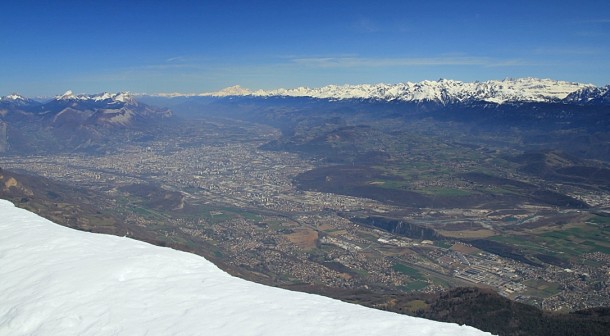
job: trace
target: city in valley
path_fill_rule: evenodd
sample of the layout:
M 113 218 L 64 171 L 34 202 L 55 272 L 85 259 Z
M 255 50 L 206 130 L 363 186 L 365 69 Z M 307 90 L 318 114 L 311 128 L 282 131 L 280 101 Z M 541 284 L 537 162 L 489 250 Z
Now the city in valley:
M 0 226 L 8 228 L 0 246 L 0 276 L 0 317 L 0 334 L 82 334 L 95 330 L 102 334 L 323 335 L 419 334 L 442 336 L 468 333 L 510 336 L 610 336 L 610 16 L 610 1 L 380 1 L 296 1 L 288 3 L 264 1 L 79 1 L 3 1 L 0 71 L 0 202 Z M 193 275 L 176 274 L 177 267 L 158 269 L 159 264 L 108 248 L 114 267 L 93 260 L 107 252 L 91 247 L 93 258 L 69 243 L 89 244 L 88 238 L 123 242 L 202 261 L 228 280 L 221 286 Z M 23 228 L 24 221 L 10 219 L 26 212 L 79 238 L 52 240 Z M 349 317 L 333 306 L 300 305 L 315 296 L 342 301 Z M 289 296 L 250 296 L 247 292 L 256 287 L 264 293 L 293 291 Z M 74 285 L 80 276 L 67 276 L 64 266 L 77 270 L 86 283 Z M 214 300 L 201 293 L 199 283 L 219 294 Z M 56 253 L 71 258 L 48 263 L 41 260 Z M 103 280 L 94 274 L 109 275 L 116 285 L 88 280 Z M 188 289 L 173 301 L 169 289 Z M 127 281 L 122 274 L 141 275 L 136 282 Z M 84 295 L 80 289 L 95 289 L 96 296 Z M 232 280 L 248 285 L 237 291 Z M 394 317 L 406 324 L 385 323 Z M 427 324 L 425 318 L 448 324 Z
M 43 155 L 11 155 L 3 157 L 2 169 L 36 175 L 97 192 L 99 206 L 118 215 L 127 227 L 148 230 L 168 245 L 179 244 L 187 249 L 210 257 L 230 272 L 264 283 L 281 286 L 431 293 L 455 287 L 473 286 L 491 288 L 505 297 L 552 311 L 570 311 L 610 305 L 610 234 L 609 193 L 573 184 L 554 183 L 525 174 L 493 150 L 444 142 L 431 144 L 424 141 L 391 153 L 393 162 L 372 167 L 353 162 L 329 163 L 319 156 L 265 147 L 283 136 L 279 129 L 239 120 L 192 120 L 150 141 L 117 143 L 103 154 L 64 153 Z M 561 206 L 545 199 L 546 194 L 514 206 L 499 201 L 469 204 L 492 193 L 511 198 L 530 183 L 567 196 L 574 202 L 584 202 L 591 207 Z M 425 198 L 400 202 L 383 190 L 403 190 L 407 188 Z M 343 175 L 357 174 L 358 187 L 342 189 L 332 184 Z M 83 221 L 74 226 L 95 231 L 96 223 Z M 368 198 L 357 188 L 375 188 Z M 473 168 L 482 168 L 488 175 L 472 175 Z M 504 182 L 487 181 L 492 173 Z M 55 206 L 60 212 L 66 205 L 58 202 Z M 320 181 L 314 172 L 322 173 Z

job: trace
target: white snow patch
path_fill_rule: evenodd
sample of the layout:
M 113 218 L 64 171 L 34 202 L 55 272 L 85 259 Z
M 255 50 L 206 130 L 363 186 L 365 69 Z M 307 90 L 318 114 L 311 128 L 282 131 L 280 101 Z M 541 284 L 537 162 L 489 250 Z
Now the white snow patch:
M 14 206 L 9 202 L 0 199 L 0 335 L 214 335 L 218 336 L 227 335 L 421 335 L 490 335 L 470 327 L 431 321 L 367 308 L 309 294 L 293 292 L 261 285 L 230 276 L 202 257 L 121 237 L 82 232 L 63 227 Z

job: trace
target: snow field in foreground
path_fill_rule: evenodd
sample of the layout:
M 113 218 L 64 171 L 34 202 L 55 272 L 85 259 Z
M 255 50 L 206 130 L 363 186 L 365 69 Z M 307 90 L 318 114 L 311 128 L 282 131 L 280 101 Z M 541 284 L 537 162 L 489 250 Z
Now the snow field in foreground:
M 470 327 L 432 321 L 376 310 L 323 297 L 265 286 L 230 276 L 203 258 L 192 254 L 155 246 L 128 238 L 82 232 L 57 225 L 25 210 L 14 207 L 10 202 L 0 200 L 0 335 L 268 335 L 423 335 L 491 335 Z

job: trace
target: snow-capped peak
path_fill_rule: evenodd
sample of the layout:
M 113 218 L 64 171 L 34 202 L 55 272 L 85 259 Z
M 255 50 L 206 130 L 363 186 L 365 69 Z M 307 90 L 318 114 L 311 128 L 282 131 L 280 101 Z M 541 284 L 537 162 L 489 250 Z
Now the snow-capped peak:
M 13 93 L 11 94 L 0 98 L 0 100 L 13 101 L 27 101 L 27 98 L 24 97 L 16 93 Z
M 216 92 L 210 93 L 205 93 L 201 95 L 205 96 L 207 95 L 212 96 L 242 96 L 251 95 L 252 93 L 253 92 L 248 89 L 243 88 L 239 85 L 233 85 L 235 86 L 228 87 Z
M 23 107 L 32 104 L 36 103 L 35 102 L 31 100 L 16 93 L 12 93 L 12 94 L 2 97 L 0 97 L 0 103 L 12 106 L 16 106 Z
M 285 96 L 336 99 L 373 99 L 390 101 L 394 100 L 405 101 L 432 101 L 443 103 L 474 101 L 484 101 L 498 103 L 523 101 L 534 102 L 548 102 L 562 100 L 571 93 L 587 87 L 594 87 L 593 85 L 547 79 L 529 78 L 494 80 L 482 82 L 466 82 L 444 79 L 433 81 L 427 80 L 416 83 L 409 82 L 394 84 L 328 85 L 320 88 L 299 87 L 292 89 L 260 90 L 254 91 L 243 88 L 237 85 L 212 93 L 202 94 L 213 96 L 242 96 L 246 95 L 255 96 Z
M 115 101 L 127 103 L 125 102 L 131 102 L 133 99 L 132 95 L 128 92 L 121 92 L 116 94 L 112 97 Z
M 114 95 L 110 93 L 106 92 L 103 93 L 92 97 L 94 99 L 92 100 L 98 101 L 103 100 L 112 99 Z
M 78 98 L 74 95 L 72 90 L 67 90 L 63 95 L 59 95 L 54 98 L 57 100 L 66 100 L 74 99 Z

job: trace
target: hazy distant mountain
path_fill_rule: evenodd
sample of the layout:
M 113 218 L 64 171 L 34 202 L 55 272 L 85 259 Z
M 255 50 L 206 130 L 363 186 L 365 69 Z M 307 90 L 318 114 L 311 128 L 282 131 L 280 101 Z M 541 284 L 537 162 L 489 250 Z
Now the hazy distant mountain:
M 231 96 L 259 96 L 263 97 L 276 96 L 305 97 L 336 99 L 371 99 L 389 101 L 437 102 L 443 104 L 481 101 L 494 103 L 517 102 L 559 102 L 575 91 L 596 88 L 592 85 L 547 79 L 527 78 L 515 79 L 495 80 L 480 82 L 466 82 L 443 79 L 435 81 L 424 81 L 416 83 L 409 82 L 396 84 L 329 85 L 319 88 L 300 87 L 295 89 L 259 90 L 253 91 L 237 86 L 230 87 L 217 92 L 201 94 L 201 96 L 214 96 L 218 97 Z M 172 97 L 178 96 L 172 93 Z
M 138 102 L 134 97 L 127 93 L 104 93 L 93 95 L 75 95 L 71 90 L 44 103 L 40 103 L 15 94 L 0 98 L 0 152 L 5 152 L 9 150 L 20 151 L 44 151 L 86 149 L 98 148 L 101 142 L 108 142 L 117 132 L 122 133 L 145 129 L 172 116 L 171 110 L 164 108 L 159 108 Z
M 586 87 L 571 93 L 564 99 L 564 102 L 571 103 L 587 105 L 610 105 L 610 85 L 603 87 Z
M 28 107 L 37 105 L 41 105 L 38 102 L 15 93 L 6 96 L 0 97 L 0 108 L 19 107 Z
M 134 131 L 151 132 L 151 127 L 173 115 L 169 108 L 185 117 L 205 116 L 239 118 L 268 123 L 283 130 L 291 128 L 304 113 L 321 117 L 330 113 L 354 114 L 374 118 L 435 118 L 491 127 L 512 126 L 546 129 L 585 127 L 591 134 L 605 131 L 610 98 L 609 87 L 597 87 L 587 84 L 532 78 L 522 78 L 476 82 L 464 82 L 452 80 L 423 81 L 418 83 L 343 85 L 330 85 L 319 88 L 280 89 L 267 91 L 253 91 L 235 86 L 217 92 L 194 95 L 169 94 L 133 96 L 127 93 L 74 94 L 71 90 L 42 104 L 15 94 L 0 99 L 0 152 L 38 150 L 99 150 L 105 142 L 117 139 L 117 132 L 129 133 Z M 142 102 L 166 107 L 157 108 Z
M 458 123 L 466 136 L 470 132 L 485 134 L 493 138 L 498 132 L 522 139 L 523 150 L 558 149 L 582 157 L 607 160 L 610 156 L 608 144 L 610 121 L 609 87 L 596 87 L 592 85 L 534 78 L 523 78 L 469 83 L 450 80 L 426 81 L 414 83 L 363 85 L 331 85 L 314 89 L 309 88 L 283 89 L 268 91 L 252 91 L 236 86 L 218 92 L 198 95 L 140 96 L 143 101 L 170 107 L 181 117 L 225 117 L 267 124 L 282 130 L 283 137 L 266 148 L 305 151 L 318 148 L 323 142 L 301 142 L 305 138 L 293 136 L 301 129 L 315 127 L 332 131 L 331 124 L 339 127 L 347 125 L 369 125 L 371 121 L 383 121 L 398 120 L 405 122 L 428 120 L 443 123 Z
M 53 125 L 60 126 L 66 123 L 72 124 L 76 123 L 79 126 L 91 125 L 104 126 L 122 126 L 124 127 L 135 126 L 137 122 L 145 122 L 151 120 L 166 118 L 171 116 L 171 111 L 167 109 L 161 109 L 140 103 L 127 93 L 105 93 L 94 95 L 74 95 L 71 90 L 42 105 L 41 111 L 37 114 L 43 115 L 50 120 Z

